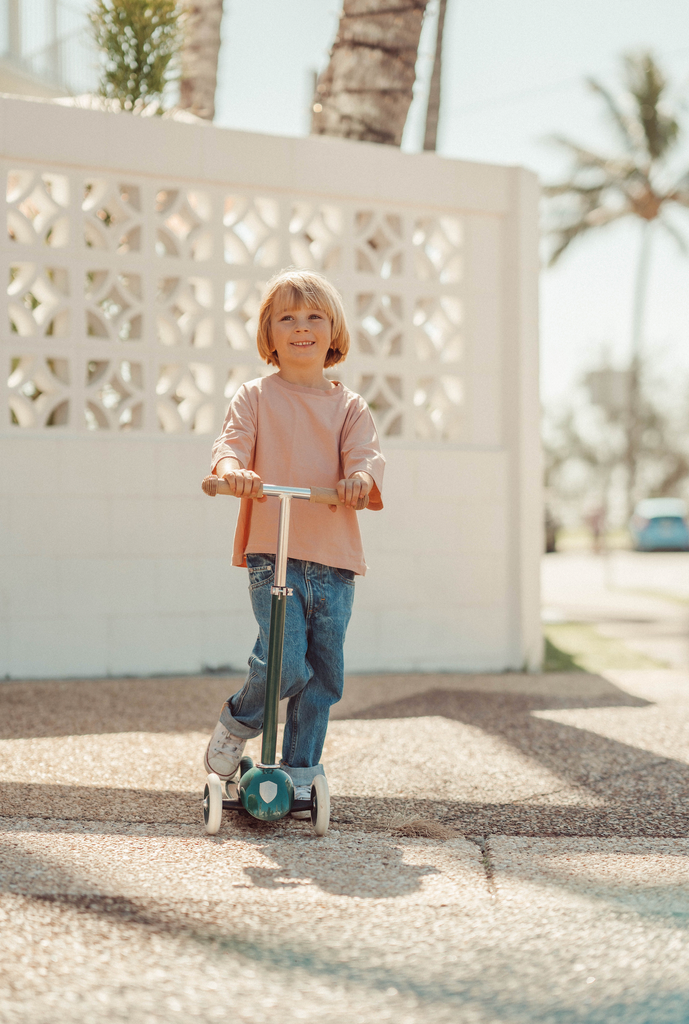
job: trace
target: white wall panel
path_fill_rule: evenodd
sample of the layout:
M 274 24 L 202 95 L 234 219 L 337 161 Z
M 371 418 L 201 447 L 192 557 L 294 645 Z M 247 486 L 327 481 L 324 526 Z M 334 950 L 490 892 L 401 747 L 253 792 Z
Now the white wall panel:
M 200 671 L 205 667 L 244 666 L 254 637 L 244 571 L 229 566 L 236 505 L 231 499 L 207 499 L 198 489 L 229 398 L 240 382 L 267 371 L 255 352 L 255 317 L 262 284 L 283 265 L 298 264 L 325 271 L 343 293 L 353 335 L 352 353 L 337 375 L 370 401 L 388 461 L 384 512 L 360 516 L 371 573 L 357 583 L 358 595 L 346 650 L 350 670 L 503 669 L 539 661 L 537 585 L 541 531 L 536 370 L 537 193 L 531 176 L 517 169 L 474 165 L 334 139 L 281 139 L 5 99 L 0 100 L 0 167 L 5 198 L 0 246 L 0 391 L 0 675 L 16 677 Z

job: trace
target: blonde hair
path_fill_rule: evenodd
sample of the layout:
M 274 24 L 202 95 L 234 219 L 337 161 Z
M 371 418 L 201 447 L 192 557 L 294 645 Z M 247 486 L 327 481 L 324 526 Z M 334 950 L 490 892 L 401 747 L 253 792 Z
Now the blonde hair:
M 274 349 L 270 327 L 270 322 L 276 300 L 283 300 L 288 307 L 314 309 L 321 309 L 329 316 L 332 329 L 331 344 L 324 364 L 325 368 L 332 366 L 345 358 L 350 348 L 350 335 L 347 326 L 341 296 L 326 278 L 317 273 L 295 269 L 282 271 L 267 283 L 259 311 L 257 338 L 257 345 L 260 357 L 270 364 L 279 366 L 279 359 Z

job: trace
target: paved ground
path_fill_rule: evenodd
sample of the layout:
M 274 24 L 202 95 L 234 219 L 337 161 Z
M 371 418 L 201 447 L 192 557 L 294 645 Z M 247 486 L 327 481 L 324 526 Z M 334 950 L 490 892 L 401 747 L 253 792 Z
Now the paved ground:
M 214 678 L 6 684 L 0 686 L 0 1020 L 9 1024 L 200 1021 L 284 1021 L 527 1024 L 535 1022 L 660 1024 L 689 1021 L 689 674 L 662 671 L 548 675 L 353 677 L 332 724 L 325 755 L 333 798 L 333 830 L 318 840 L 307 823 L 290 821 L 271 826 L 228 816 L 218 837 L 205 837 L 200 823 L 201 753 L 221 700 L 238 681 Z M 444 826 L 444 838 L 413 837 L 417 816 Z
M 318 840 L 307 823 L 289 820 L 272 826 L 228 815 L 218 836 L 206 837 L 201 826 L 202 751 L 222 700 L 240 681 L 218 677 L 0 684 L 0 1020 L 5 1024 L 224 1022 L 458 1024 L 685 1024 L 689 1019 L 689 667 L 684 661 L 688 583 L 683 562 L 623 554 L 607 564 L 582 554 L 545 559 L 545 586 L 550 620 L 608 632 L 604 671 L 537 675 L 352 677 L 333 718 L 324 757 L 333 796 L 333 829 Z

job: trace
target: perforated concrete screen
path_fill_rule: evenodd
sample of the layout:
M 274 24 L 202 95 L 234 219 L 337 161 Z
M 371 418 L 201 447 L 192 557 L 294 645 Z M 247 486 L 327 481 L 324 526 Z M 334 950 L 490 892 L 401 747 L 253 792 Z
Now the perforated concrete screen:
M 531 175 L 517 169 L 472 165 L 341 140 L 276 138 L 0 98 L 0 166 L 3 206 L 0 239 L 0 452 L 4 461 L 0 497 L 5 515 L 4 578 L 12 577 L 1 611 L 0 657 L 10 675 L 200 670 L 204 665 L 242 664 L 252 627 L 245 614 L 242 573 L 223 565 L 220 587 L 217 561 L 229 547 L 235 507 L 205 508 L 198 486 L 229 400 L 241 382 L 271 371 L 258 358 L 254 340 L 260 295 L 268 278 L 287 265 L 323 271 L 342 292 L 352 335 L 351 355 L 332 374 L 368 399 L 388 457 L 385 513 L 361 516 L 371 574 L 362 581 L 348 646 L 350 668 L 517 668 L 539 660 L 537 580 L 540 516 L 536 331 L 536 185 Z M 42 577 L 42 599 L 31 602 L 29 578 Z M 39 652 L 27 648 L 29 636 L 40 636 Z
M 424 440 L 459 441 L 465 436 L 463 357 L 463 218 L 457 215 L 362 202 L 319 202 L 297 193 L 288 196 L 125 175 L 76 172 L 50 166 L 30 167 L 5 161 L 9 322 L 6 326 L 12 364 L 8 386 L 11 424 L 32 429 L 185 431 L 213 433 L 220 410 L 242 381 L 266 372 L 255 352 L 256 316 L 265 281 L 280 268 L 292 265 L 322 271 L 330 276 L 345 295 L 354 332 L 354 348 L 343 373 L 349 384 L 369 401 L 384 436 Z

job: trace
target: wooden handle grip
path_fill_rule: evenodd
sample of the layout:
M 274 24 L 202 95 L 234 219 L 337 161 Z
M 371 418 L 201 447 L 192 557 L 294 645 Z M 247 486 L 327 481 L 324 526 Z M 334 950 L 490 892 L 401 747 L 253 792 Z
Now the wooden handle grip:
M 315 503 L 332 504 L 338 505 L 342 504 L 335 489 L 327 488 L 313 487 L 310 489 L 311 493 L 310 501 Z M 359 499 L 355 510 L 360 510 L 364 509 L 368 506 L 369 500 L 368 496 Z
M 225 480 L 213 475 L 204 478 L 202 482 L 202 490 L 209 496 L 215 496 L 219 494 L 231 494 L 229 486 Z M 336 489 L 315 487 L 310 489 L 310 501 L 316 503 L 341 505 Z M 369 498 L 366 496 L 359 499 L 355 510 L 362 510 L 368 506 Z M 263 490 L 261 485 L 258 493 L 253 497 L 263 497 Z

